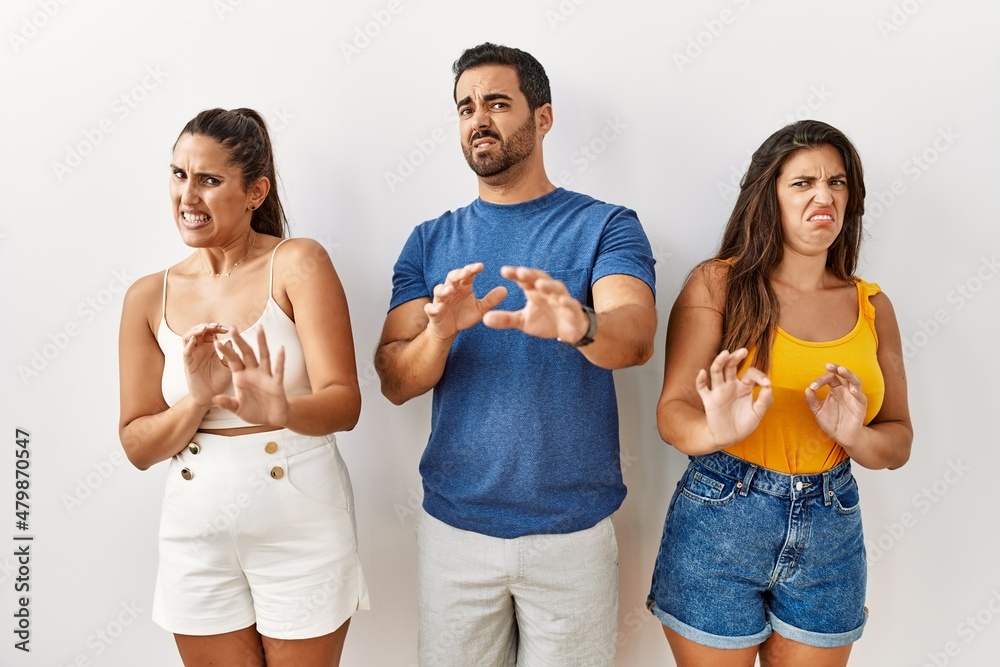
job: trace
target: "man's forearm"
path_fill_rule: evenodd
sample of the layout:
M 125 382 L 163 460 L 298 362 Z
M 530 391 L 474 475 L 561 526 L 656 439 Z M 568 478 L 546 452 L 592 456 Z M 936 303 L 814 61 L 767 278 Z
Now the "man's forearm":
M 425 328 L 414 339 L 390 341 L 380 345 L 375 356 L 375 367 L 381 381 L 381 391 L 392 403 L 399 405 L 432 389 L 441 380 L 454 337 L 443 339 L 436 337 Z

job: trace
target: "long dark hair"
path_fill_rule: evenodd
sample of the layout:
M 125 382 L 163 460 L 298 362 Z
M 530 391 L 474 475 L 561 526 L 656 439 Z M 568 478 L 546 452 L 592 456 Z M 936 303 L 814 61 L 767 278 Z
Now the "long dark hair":
M 202 111 L 185 125 L 178 138 L 186 133 L 207 136 L 217 141 L 228 151 L 230 163 L 241 170 L 244 190 L 248 188 L 262 176 L 267 177 L 271 185 L 269 192 L 259 207 L 252 212 L 251 227 L 254 231 L 282 238 L 286 235 L 288 223 L 277 190 L 277 177 L 272 146 L 265 120 L 258 112 L 247 108 L 228 110 L 216 108 Z
M 784 250 L 780 208 L 777 197 L 777 179 L 788 159 L 798 150 L 829 145 L 839 151 L 846 170 L 848 198 L 843 227 L 828 252 L 826 266 L 835 275 L 846 282 L 853 282 L 860 250 L 865 192 L 861 161 L 852 143 L 842 132 L 827 124 L 816 120 L 804 120 L 789 125 L 775 132 L 753 154 L 749 168 L 741 182 L 740 191 L 715 260 L 722 260 L 729 264 L 724 303 L 722 348 L 732 350 L 745 346 L 754 350 L 754 366 L 766 372 L 769 366 L 771 349 L 779 315 L 779 304 L 769 278 L 782 260 Z

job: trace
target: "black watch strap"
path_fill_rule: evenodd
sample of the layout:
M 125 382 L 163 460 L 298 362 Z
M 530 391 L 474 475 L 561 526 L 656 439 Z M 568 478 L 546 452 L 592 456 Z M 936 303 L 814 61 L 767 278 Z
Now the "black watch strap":
M 584 313 L 587 315 L 589 323 L 588 330 L 581 339 L 575 342 L 563 341 L 574 347 L 582 347 L 590 344 L 594 342 L 597 330 L 597 317 L 595 311 L 590 307 L 585 304 L 581 304 Z

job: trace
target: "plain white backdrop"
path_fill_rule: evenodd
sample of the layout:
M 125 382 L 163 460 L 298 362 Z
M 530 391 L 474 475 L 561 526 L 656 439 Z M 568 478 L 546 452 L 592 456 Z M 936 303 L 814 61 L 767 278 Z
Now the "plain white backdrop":
M 662 378 L 662 340 L 667 313 L 688 270 L 715 250 L 749 154 L 777 127 L 797 118 L 818 117 L 852 137 L 865 163 L 868 194 L 862 277 L 880 283 L 895 305 L 905 346 L 915 437 L 911 462 L 899 471 L 858 471 L 869 552 L 869 623 L 852 665 L 995 665 L 1000 651 L 1000 540 L 990 470 L 1000 464 L 995 424 L 1000 235 L 995 197 L 1000 75 L 997 3 L 887 0 L 829 3 L 726 0 L 682 3 L 594 0 L 514 0 L 502 3 L 375 1 L 340 3 L 209 0 L 151 4 L 117 1 L 11 0 L 0 17 L 0 76 L 2 127 L 0 254 L 3 288 L 3 416 L 0 437 L 0 570 L 0 665 L 179 666 L 171 637 L 150 621 L 159 509 L 166 465 L 140 473 L 124 461 L 118 440 L 117 328 L 124 286 L 186 255 L 172 221 L 167 196 L 169 149 L 184 123 L 202 108 L 252 106 L 271 119 L 284 200 L 294 235 L 315 237 L 328 248 L 349 296 L 364 403 L 358 428 L 338 437 L 356 492 L 361 555 L 369 578 L 373 609 L 355 616 L 347 641 L 344 666 L 407 667 L 415 663 L 416 626 L 414 512 L 421 495 L 417 464 L 430 425 L 428 396 L 396 408 L 381 396 L 371 360 L 388 304 L 392 266 L 412 226 L 475 198 L 475 179 L 460 155 L 453 112 L 451 64 L 466 47 L 488 40 L 524 48 L 543 62 L 552 82 L 555 125 L 544 147 L 550 178 L 568 187 L 637 210 L 656 252 L 659 324 L 656 356 L 643 367 L 617 372 L 623 468 L 630 494 L 615 519 L 620 545 L 620 666 L 673 665 L 659 626 L 643 608 L 666 507 L 686 460 L 657 437 L 654 409 Z M 30 431 L 30 654 L 15 650 L 18 564 L 15 557 L 15 428 Z

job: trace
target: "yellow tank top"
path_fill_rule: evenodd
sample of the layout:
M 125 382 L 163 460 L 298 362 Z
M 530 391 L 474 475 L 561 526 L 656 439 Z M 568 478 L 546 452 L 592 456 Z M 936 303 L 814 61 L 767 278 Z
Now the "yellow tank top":
M 824 363 L 836 363 L 849 369 L 860 378 L 867 401 L 865 425 L 880 411 L 884 396 L 884 379 L 876 357 L 878 341 L 875 325 L 875 309 L 869 298 L 880 291 L 879 285 L 858 280 L 857 285 L 859 308 L 858 321 L 851 332 L 839 339 L 825 342 L 803 341 L 778 328 L 774 339 L 769 376 L 772 386 L 774 399 L 761 422 L 751 436 L 725 449 L 728 453 L 769 469 L 791 474 L 809 474 L 829 470 L 847 458 L 846 452 L 819 427 L 804 397 L 805 388 L 825 371 Z M 827 388 L 823 387 L 816 394 L 821 401 L 826 397 Z

